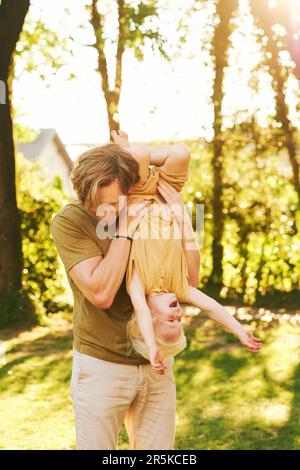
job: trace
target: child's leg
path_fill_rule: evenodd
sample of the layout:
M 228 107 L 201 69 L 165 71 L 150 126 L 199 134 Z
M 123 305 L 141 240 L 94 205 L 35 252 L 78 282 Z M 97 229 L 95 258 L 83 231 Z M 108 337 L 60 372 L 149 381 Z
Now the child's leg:
M 129 143 L 128 134 L 120 129 L 117 133 L 114 129 L 111 133 L 113 139 L 115 143 L 124 147 L 132 156 L 137 162 L 139 166 L 140 183 L 144 184 L 147 179 L 149 175 L 149 168 L 151 155 L 150 154 L 150 150 L 147 146 L 142 143 Z
M 231 332 L 235 336 L 247 347 L 252 351 L 259 349 L 260 341 L 258 338 L 256 338 L 247 332 L 241 323 L 236 320 L 222 305 L 196 288 L 190 286 L 188 292 L 189 300 L 191 304 L 203 310 L 208 314 L 210 318 L 221 324 Z
M 184 144 L 172 144 L 174 145 L 160 147 L 156 148 L 150 148 L 151 156 L 150 163 L 160 167 L 162 170 L 168 174 L 173 174 L 185 172 L 189 169 L 188 168 L 191 156 L 191 153 L 188 147 Z

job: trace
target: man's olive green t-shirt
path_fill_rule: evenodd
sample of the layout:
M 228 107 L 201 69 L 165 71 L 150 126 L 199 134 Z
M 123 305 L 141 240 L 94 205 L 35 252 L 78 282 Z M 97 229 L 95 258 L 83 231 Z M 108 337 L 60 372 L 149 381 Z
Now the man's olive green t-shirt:
M 127 324 L 131 317 L 133 310 L 131 300 L 126 290 L 125 276 L 110 308 L 104 309 L 95 306 L 85 297 L 69 275 L 69 270 L 78 263 L 86 259 L 100 255 L 104 257 L 107 253 L 111 240 L 110 238 L 101 239 L 97 236 L 96 229 L 98 221 L 92 215 L 88 213 L 79 201 L 75 200 L 68 204 L 54 216 L 51 226 L 52 236 L 65 268 L 68 280 L 72 290 L 74 299 L 73 318 L 73 345 L 77 351 L 110 362 L 136 365 L 150 363 L 147 359 L 135 352 L 130 346 L 126 331 Z

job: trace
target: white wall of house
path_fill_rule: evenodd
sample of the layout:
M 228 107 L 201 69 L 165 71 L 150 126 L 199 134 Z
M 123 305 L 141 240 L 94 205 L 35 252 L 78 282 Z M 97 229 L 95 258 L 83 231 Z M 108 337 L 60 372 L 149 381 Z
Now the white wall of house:
M 61 177 L 64 189 L 71 197 L 75 197 L 70 178 L 70 172 L 68 167 L 58 149 L 54 141 L 52 141 L 44 148 L 37 161 L 39 163 L 43 174 L 48 180 L 53 180 L 54 176 L 57 175 Z

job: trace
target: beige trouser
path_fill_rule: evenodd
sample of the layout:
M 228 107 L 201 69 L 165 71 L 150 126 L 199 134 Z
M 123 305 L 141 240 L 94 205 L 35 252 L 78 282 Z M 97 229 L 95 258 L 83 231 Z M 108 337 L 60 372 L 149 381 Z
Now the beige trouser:
M 164 376 L 152 370 L 150 363 L 139 365 L 132 365 L 120 364 L 106 361 L 78 352 L 73 347 L 73 364 L 70 390 L 74 408 L 76 428 L 76 449 L 81 450 L 111 450 L 116 449 L 120 429 L 124 421 L 129 440 L 130 449 L 143 450 L 172 450 L 175 436 L 176 404 L 176 386 L 173 372 L 174 356 L 166 359 L 167 367 Z

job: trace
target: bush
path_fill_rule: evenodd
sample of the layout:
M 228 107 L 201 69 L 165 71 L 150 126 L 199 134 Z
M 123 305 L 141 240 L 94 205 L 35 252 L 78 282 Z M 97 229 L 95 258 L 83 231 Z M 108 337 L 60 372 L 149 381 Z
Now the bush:
M 228 129 L 224 134 L 222 182 L 223 218 L 224 229 L 222 238 L 223 254 L 222 264 L 223 272 L 223 286 L 220 292 L 221 298 L 237 301 L 252 305 L 271 302 L 279 306 L 286 305 L 287 301 L 296 308 L 299 302 L 300 272 L 300 212 L 298 206 L 298 198 L 291 178 L 286 171 L 289 167 L 286 151 L 278 150 L 277 144 L 280 139 L 277 131 L 271 128 L 262 129 L 246 123 L 243 128 Z M 200 289 L 211 289 L 215 283 L 212 260 L 213 238 L 215 228 L 213 218 L 213 183 L 212 166 L 213 144 L 202 144 L 196 141 L 188 143 L 193 155 L 190 165 L 189 178 L 183 192 L 185 202 L 204 204 L 204 223 L 199 234 L 201 255 L 201 266 Z
M 18 169 L 17 184 L 18 206 L 21 212 L 21 224 L 23 259 L 23 291 L 35 306 L 37 319 L 48 313 L 54 313 L 64 306 L 58 298 L 65 292 L 65 280 L 61 262 L 59 258 L 50 233 L 50 226 L 53 215 L 69 200 L 63 191 L 61 181 L 58 176 L 52 181 L 48 181 L 42 178 L 39 173 L 39 165 L 28 161 L 18 154 L 17 165 Z

